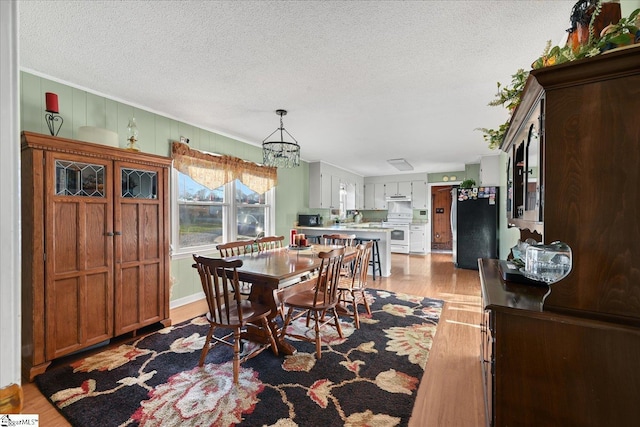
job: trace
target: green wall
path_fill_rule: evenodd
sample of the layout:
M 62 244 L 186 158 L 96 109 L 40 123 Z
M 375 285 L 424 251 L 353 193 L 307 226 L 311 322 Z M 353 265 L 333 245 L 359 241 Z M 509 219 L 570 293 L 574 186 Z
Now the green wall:
M 192 148 L 221 154 L 232 155 L 249 161 L 262 162 L 261 148 L 170 118 L 116 101 L 112 99 L 28 73 L 22 71 L 20 92 L 21 130 L 50 134 L 44 119 L 45 99 L 45 92 L 58 93 L 60 114 L 64 120 L 58 136 L 77 140 L 78 128 L 82 126 L 94 126 L 107 129 L 118 133 L 121 146 L 124 147 L 129 118 L 135 116 L 139 132 L 138 144 L 141 151 L 164 156 L 170 156 L 170 142 L 178 140 L 182 136 L 188 137 Z M 288 236 L 289 230 L 294 224 L 297 218 L 297 213 L 308 210 L 308 164 L 302 161 L 300 167 L 291 169 L 278 169 L 278 185 L 276 189 L 276 234 Z M 200 298 L 201 289 L 199 279 L 191 267 L 192 261 L 190 255 L 172 258 L 170 267 L 171 283 L 171 306 L 179 305 Z

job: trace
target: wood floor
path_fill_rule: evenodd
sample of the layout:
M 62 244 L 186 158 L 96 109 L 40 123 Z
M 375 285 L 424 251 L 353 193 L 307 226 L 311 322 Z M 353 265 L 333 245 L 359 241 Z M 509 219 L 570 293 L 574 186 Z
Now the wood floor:
M 477 271 L 457 269 L 453 267 L 450 254 L 434 253 L 425 256 L 392 254 L 392 277 L 369 281 L 369 287 L 445 300 L 445 304 L 424 376 L 420 384 L 415 407 L 409 425 L 414 427 L 437 426 L 481 426 L 485 424 L 481 369 L 479 356 L 480 350 L 480 334 L 479 325 L 481 321 L 480 285 Z M 23 414 L 39 414 L 40 426 L 70 426 L 67 422 L 39 391 L 34 384 L 23 384 L 24 401 Z M 206 311 L 204 300 L 171 310 L 172 323 L 178 323 Z

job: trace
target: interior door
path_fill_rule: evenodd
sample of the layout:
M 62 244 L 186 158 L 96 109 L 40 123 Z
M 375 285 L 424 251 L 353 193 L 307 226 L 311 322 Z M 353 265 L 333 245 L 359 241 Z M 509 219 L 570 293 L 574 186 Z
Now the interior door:
M 452 250 L 452 234 L 450 221 L 450 217 L 452 198 L 452 186 L 433 186 L 431 192 L 432 225 L 431 230 L 432 235 L 431 242 L 431 249 L 435 251 L 444 250 Z

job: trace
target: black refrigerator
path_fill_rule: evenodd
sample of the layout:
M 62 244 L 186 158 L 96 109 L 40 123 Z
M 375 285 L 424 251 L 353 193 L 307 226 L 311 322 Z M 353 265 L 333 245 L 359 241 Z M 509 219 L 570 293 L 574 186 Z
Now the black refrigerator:
M 451 222 L 453 243 L 452 248 L 454 265 L 459 268 L 478 270 L 478 258 L 498 258 L 498 187 L 475 187 L 473 188 L 453 188 L 452 195 Z

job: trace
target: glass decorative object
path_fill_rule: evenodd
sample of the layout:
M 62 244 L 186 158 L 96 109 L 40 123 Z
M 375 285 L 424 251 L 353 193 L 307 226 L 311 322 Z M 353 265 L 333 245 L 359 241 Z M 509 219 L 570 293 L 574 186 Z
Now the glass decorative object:
M 138 134 L 138 130 L 136 120 L 133 116 L 129 121 L 127 128 L 128 134 L 127 141 L 127 145 L 126 149 L 133 151 L 140 151 L 138 144 L 137 146 Z
M 548 245 L 539 244 L 535 245 L 530 245 L 526 248 L 525 265 L 523 273 L 528 278 L 549 284 L 555 283 L 566 277 L 570 272 L 572 268 L 572 253 L 571 249 L 566 243 L 560 242 L 554 242 Z

